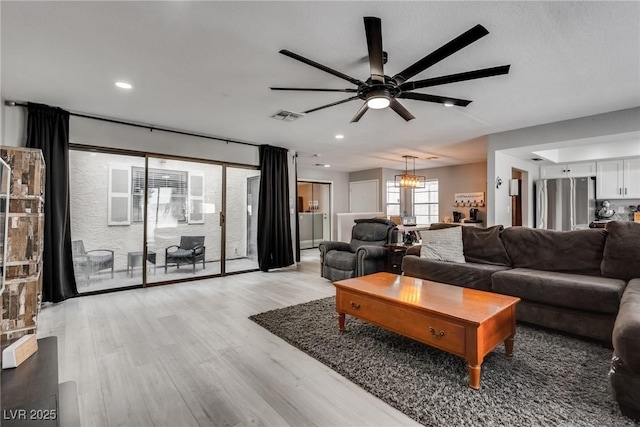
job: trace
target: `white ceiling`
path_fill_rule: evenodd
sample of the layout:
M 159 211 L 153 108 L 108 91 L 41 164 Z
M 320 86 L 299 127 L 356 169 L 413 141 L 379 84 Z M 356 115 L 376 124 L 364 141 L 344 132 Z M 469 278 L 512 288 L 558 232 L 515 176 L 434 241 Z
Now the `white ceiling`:
M 403 169 L 403 154 L 441 157 L 434 161 L 418 159 L 417 169 L 485 160 L 486 145 L 483 136 L 487 134 L 640 106 L 640 2 L 172 2 L 1 2 L 2 98 L 45 103 L 75 111 L 257 143 L 277 145 L 299 151 L 301 166 L 328 162 L 335 171 L 353 171 L 379 167 Z M 490 34 L 416 76 L 415 80 L 511 63 L 509 75 L 445 85 L 418 91 L 474 100 L 467 108 L 445 108 L 441 105 L 409 100 L 401 101 L 417 118 L 407 123 L 389 109 L 369 111 L 357 124 L 349 123 L 362 101 L 354 101 L 312 113 L 292 123 L 269 118 L 281 109 L 299 112 L 348 97 L 346 93 L 272 92 L 269 86 L 348 88 L 350 83 L 279 54 L 285 48 L 364 81 L 368 76 L 367 51 L 363 20 L 364 15 L 382 18 L 383 46 L 390 56 L 384 72 L 391 76 L 477 24 L 485 25 Z M 115 80 L 127 80 L 135 86 L 130 93 L 114 87 Z M 338 132 L 346 136 L 341 142 L 333 138 Z

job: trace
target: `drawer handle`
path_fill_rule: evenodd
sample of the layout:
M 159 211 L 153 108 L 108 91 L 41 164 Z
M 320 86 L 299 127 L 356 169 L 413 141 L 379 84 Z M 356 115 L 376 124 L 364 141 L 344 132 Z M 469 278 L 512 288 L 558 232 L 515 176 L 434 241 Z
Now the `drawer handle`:
M 356 310 L 360 309 L 360 304 L 353 301 L 351 301 L 350 304 L 352 308 Z
M 439 339 L 444 337 L 445 336 L 445 332 L 442 330 L 438 333 L 437 334 L 435 328 L 431 327 L 429 327 L 429 331 L 434 337 Z

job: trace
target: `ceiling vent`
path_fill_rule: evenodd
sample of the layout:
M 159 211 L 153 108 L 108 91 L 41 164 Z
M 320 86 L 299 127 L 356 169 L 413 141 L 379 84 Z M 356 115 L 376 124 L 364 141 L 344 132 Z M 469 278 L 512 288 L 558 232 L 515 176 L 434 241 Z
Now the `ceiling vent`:
M 545 160 L 539 157 L 535 157 L 530 159 L 533 161 L 537 161 L 536 162 Z
M 304 114 L 292 112 L 290 111 L 282 110 L 277 113 L 271 117 L 275 119 L 280 120 L 291 122 L 296 120 L 304 116 Z

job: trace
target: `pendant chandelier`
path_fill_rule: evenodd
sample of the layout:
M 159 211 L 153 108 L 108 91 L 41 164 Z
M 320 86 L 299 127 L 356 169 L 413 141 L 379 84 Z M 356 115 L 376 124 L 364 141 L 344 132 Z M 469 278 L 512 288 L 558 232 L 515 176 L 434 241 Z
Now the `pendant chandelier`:
M 426 176 L 417 176 L 415 172 L 415 162 L 416 156 L 405 155 L 401 157 L 405 158 L 405 170 L 404 174 L 400 175 L 395 175 L 395 187 L 404 188 L 425 188 L 426 184 Z M 408 170 L 408 162 L 409 158 L 413 160 L 413 174 L 410 174 Z

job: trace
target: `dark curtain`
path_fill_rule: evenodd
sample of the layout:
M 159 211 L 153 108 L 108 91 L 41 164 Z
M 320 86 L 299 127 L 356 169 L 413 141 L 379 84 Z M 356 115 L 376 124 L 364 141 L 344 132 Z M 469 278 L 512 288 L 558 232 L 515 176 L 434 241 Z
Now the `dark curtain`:
M 40 149 L 43 153 L 46 170 L 45 195 L 44 244 L 43 257 L 43 301 L 56 302 L 62 301 L 77 294 L 77 288 L 73 268 L 71 248 L 69 188 L 68 170 L 69 136 L 69 113 L 59 108 L 39 104 L 29 103 L 28 108 L 27 135 L 27 147 Z
M 285 267 L 294 264 L 291 236 L 291 230 L 289 206 L 289 191 L 288 158 L 286 149 L 265 145 L 261 145 L 260 150 L 260 166 L 261 172 L 258 211 L 258 261 L 260 270 L 267 271 L 272 268 Z

